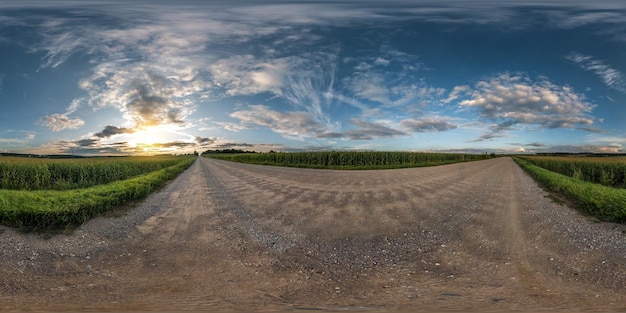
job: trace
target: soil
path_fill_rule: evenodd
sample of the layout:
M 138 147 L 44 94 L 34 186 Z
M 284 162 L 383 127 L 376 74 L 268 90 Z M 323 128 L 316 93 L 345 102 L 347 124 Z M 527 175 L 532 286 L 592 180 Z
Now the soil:
M 97 217 L 69 234 L 24 234 L 0 225 L 0 310 L 95 311 L 206 310 L 216 311 L 369 310 L 428 311 L 438 310 L 505 311 L 625 311 L 626 303 L 626 225 L 600 222 L 553 200 L 509 158 L 502 158 L 426 168 L 360 171 L 315 170 L 241 164 L 201 158 L 173 182 L 121 216 Z

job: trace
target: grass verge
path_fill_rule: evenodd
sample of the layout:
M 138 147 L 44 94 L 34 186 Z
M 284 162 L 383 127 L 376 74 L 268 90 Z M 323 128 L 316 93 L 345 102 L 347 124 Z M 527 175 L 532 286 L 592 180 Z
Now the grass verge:
M 31 191 L 0 190 L 0 223 L 25 231 L 56 230 L 80 225 L 95 216 L 125 203 L 143 198 L 164 185 L 170 180 L 176 177 L 191 165 L 195 159 L 191 158 L 172 166 L 130 179 L 87 188 L 62 191 L 51 190 Z
M 518 165 L 523 168 L 526 172 L 545 188 L 549 190 L 560 194 L 572 201 L 577 208 L 604 221 L 626 223 L 626 190 L 583 181 L 550 171 L 532 164 L 528 161 L 518 158 L 514 158 Z

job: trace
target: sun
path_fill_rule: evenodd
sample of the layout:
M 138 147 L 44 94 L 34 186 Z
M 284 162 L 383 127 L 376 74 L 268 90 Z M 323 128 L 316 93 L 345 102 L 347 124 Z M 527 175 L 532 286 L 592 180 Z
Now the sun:
M 152 146 L 158 144 L 176 141 L 180 135 L 177 132 L 177 128 L 169 125 L 160 125 L 156 126 L 145 127 L 140 129 L 128 135 L 128 145 L 133 148 L 140 146 Z
M 128 143 L 131 147 L 135 147 L 138 145 L 153 145 L 159 141 L 159 135 L 158 137 L 159 131 L 152 128 L 155 128 L 153 127 L 147 129 L 143 129 L 135 132 L 128 137 L 130 137 Z

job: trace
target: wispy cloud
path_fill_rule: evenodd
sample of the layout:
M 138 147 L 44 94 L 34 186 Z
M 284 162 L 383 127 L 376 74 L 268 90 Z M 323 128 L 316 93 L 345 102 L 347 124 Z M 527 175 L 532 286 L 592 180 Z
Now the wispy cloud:
M 233 112 L 229 115 L 233 118 L 239 119 L 243 125 L 250 126 L 256 125 L 266 127 L 279 134 L 287 138 L 301 140 L 305 138 L 314 136 L 316 134 L 324 132 L 325 128 L 323 124 L 315 119 L 313 115 L 308 112 L 296 111 L 280 112 L 263 105 L 250 105 L 247 109 Z
M 377 138 L 386 138 L 407 135 L 407 133 L 380 122 L 367 121 L 357 118 L 352 118 L 349 122 L 357 128 L 339 131 L 335 128 L 329 127 L 323 123 L 315 119 L 315 116 L 309 112 L 297 111 L 280 112 L 263 105 L 252 105 L 245 109 L 233 112 L 230 116 L 239 120 L 245 128 L 256 126 L 266 127 L 286 138 L 292 139 L 303 140 L 307 138 L 330 139 L 371 140 Z
M 626 82 L 622 73 L 601 61 L 590 56 L 585 55 L 575 52 L 573 52 L 565 57 L 567 59 L 575 63 L 580 67 L 585 70 L 593 72 L 609 87 L 622 92 L 626 92 Z
M 446 89 L 428 86 L 423 79 L 416 77 L 417 72 L 425 68 L 418 56 L 397 50 L 388 45 L 384 45 L 379 48 L 381 55 L 368 57 L 350 58 L 344 59 L 344 63 L 355 64 L 353 74 L 343 79 L 344 84 L 348 91 L 361 100 L 388 106 L 394 106 L 417 105 L 430 102 L 444 93 Z
M 217 86 L 225 89 L 225 93 L 231 96 L 256 94 L 266 92 L 281 96 L 287 81 L 287 77 L 291 74 L 294 64 L 300 63 L 298 59 L 292 58 L 285 58 L 261 60 L 252 55 L 239 55 L 220 60 L 211 65 L 210 69 L 214 82 Z
M 374 72 L 357 72 L 354 76 L 349 79 L 349 87 L 354 95 L 362 99 L 384 104 L 391 102 L 390 97 L 390 91 L 387 86 L 385 78 L 382 74 Z
M 248 129 L 251 127 L 249 126 L 238 123 L 226 122 L 217 122 L 217 121 L 213 123 L 216 124 L 220 126 L 220 127 L 229 131 L 235 132 L 239 132 L 239 131 Z

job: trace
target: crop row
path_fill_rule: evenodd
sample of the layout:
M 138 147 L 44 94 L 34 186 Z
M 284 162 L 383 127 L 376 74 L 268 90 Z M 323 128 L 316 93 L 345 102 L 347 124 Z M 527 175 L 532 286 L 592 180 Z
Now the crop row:
M 174 178 L 190 166 L 195 159 L 189 157 L 180 159 L 173 165 L 129 179 L 86 188 L 60 191 L 56 190 L 40 190 L 32 191 L 10 190 L 0 190 L 0 223 L 24 230 L 38 230 L 61 229 L 82 224 L 89 219 L 97 215 L 127 202 L 143 198 L 162 186 L 168 181 Z
M 611 187 L 626 188 L 626 157 L 577 157 L 529 156 L 523 157 L 523 159 L 535 165 L 548 170 L 577 179 L 593 183 L 595 183 Z
M 19 158 L 13 157 L 0 157 L 0 189 L 21 190 L 66 190 L 89 187 L 127 179 L 158 170 L 177 164 L 182 159 L 172 156 L 165 156 L 161 157 L 130 157 L 108 158 L 60 159 Z
M 219 154 L 211 155 L 211 157 L 229 160 L 238 162 L 297 167 L 352 169 L 383 168 L 410 167 L 431 166 L 467 161 L 480 160 L 493 157 L 489 155 L 461 154 L 427 153 L 401 152 L 362 152 L 340 151 L 332 151 L 328 152 L 279 153 L 220 155 Z

